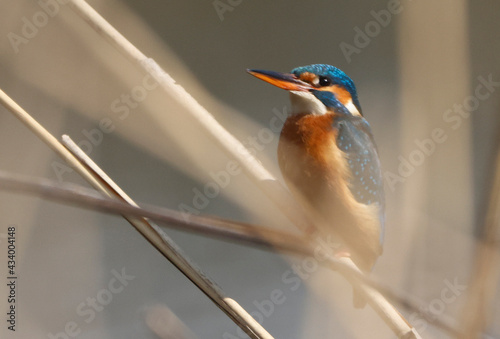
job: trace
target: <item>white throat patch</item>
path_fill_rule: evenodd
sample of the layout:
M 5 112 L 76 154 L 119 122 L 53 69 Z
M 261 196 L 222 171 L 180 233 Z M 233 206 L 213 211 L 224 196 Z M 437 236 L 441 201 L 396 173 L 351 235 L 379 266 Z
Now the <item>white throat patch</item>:
M 345 106 L 348 110 L 353 116 L 361 116 L 361 115 L 357 108 L 353 103 L 352 99 L 350 99 Z
M 290 91 L 290 98 L 292 106 L 292 114 L 303 113 L 310 113 L 320 115 L 327 114 L 327 109 L 325 105 L 311 93 L 306 91 Z

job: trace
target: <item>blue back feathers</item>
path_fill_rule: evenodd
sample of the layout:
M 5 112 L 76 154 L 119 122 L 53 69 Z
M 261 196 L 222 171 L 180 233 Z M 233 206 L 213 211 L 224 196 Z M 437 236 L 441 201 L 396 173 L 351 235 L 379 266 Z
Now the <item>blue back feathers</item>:
M 368 205 L 374 203 L 380 203 L 383 201 L 382 188 L 382 178 L 379 161 L 375 146 L 371 137 L 368 124 L 366 120 L 356 119 L 359 121 L 342 120 L 334 122 L 335 127 L 338 129 L 337 144 L 340 150 L 346 154 L 348 163 L 352 174 L 351 183 L 351 190 L 357 201 Z
M 368 205 L 373 204 L 377 204 L 379 208 L 379 216 L 381 224 L 381 230 L 380 241 L 382 244 L 385 218 L 384 208 L 385 202 L 381 169 L 376 147 L 373 138 L 368 122 L 363 117 L 352 117 L 336 119 L 333 123 L 333 127 L 338 130 L 337 141 L 337 145 L 340 150 L 346 154 L 347 161 L 351 175 L 349 185 L 350 190 L 356 200 L 361 203 Z

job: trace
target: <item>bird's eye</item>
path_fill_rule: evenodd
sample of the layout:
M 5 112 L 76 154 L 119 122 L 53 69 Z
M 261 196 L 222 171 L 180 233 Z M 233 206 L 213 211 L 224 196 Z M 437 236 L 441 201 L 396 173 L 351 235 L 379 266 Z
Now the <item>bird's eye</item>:
M 319 85 L 322 86 L 327 86 L 331 85 L 331 82 L 329 78 L 322 76 L 320 76 L 319 79 Z

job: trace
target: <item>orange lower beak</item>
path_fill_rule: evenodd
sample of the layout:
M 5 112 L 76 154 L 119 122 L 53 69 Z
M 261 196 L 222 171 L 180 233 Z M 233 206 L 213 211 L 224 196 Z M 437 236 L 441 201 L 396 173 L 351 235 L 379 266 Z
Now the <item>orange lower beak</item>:
M 286 90 L 299 91 L 308 91 L 313 88 L 311 85 L 306 82 L 299 80 L 295 75 L 286 73 L 281 73 L 272 71 L 260 70 L 247 69 L 247 72 L 252 75 L 273 85 Z

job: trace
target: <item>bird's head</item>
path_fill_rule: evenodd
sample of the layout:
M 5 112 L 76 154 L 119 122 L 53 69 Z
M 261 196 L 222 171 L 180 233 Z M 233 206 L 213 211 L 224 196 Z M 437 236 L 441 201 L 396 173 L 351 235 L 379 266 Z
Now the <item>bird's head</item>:
M 354 83 L 343 71 L 333 66 L 324 64 L 314 64 L 295 68 L 289 73 L 281 73 L 272 71 L 258 70 L 246 70 L 251 74 L 258 78 L 290 92 L 293 113 L 301 113 L 324 114 L 332 110 L 345 112 L 352 115 L 362 115 L 362 113 Z

